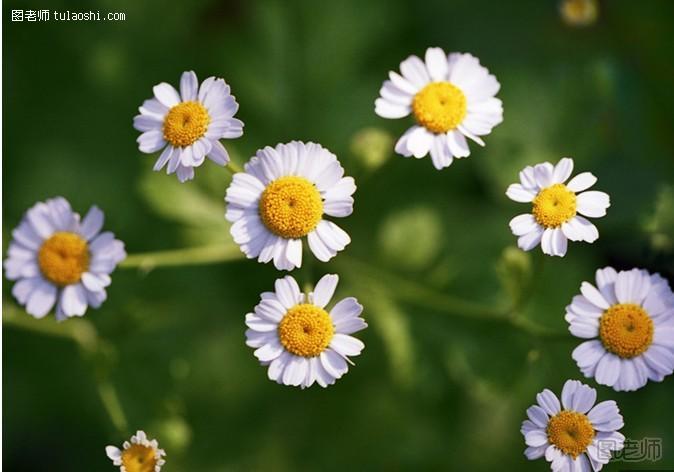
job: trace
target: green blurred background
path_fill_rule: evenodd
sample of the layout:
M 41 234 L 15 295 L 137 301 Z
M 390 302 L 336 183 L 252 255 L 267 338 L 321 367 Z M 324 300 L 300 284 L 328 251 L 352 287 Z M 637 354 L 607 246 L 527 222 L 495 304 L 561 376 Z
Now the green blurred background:
M 167 451 L 166 471 L 335 470 L 548 470 L 547 462 L 526 462 L 520 424 L 536 393 L 547 386 L 558 393 L 567 378 L 582 378 L 569 353 L 580 342 L 565 333 L 564 307 L 600 266 L 641 267 L 674 278 L 674 93 L 674 2 L 613 0 L 601 4 L 597 21 L 584 27 L 567 25 L 554 1 L 401 0 L 121 1 L 12 0 L 4 2 L 3 251 L 24 211 L 38 200 L 61 194 L 82 214 L 94 203 L 106 211 L 106 227 L 126 243 L 129 254 L 201 246 L 232 249 L 222 201 L 231 174 L 209 162 L 197 170 L 196 181 L 180 186 L 175 177 L 150 172 L 154 159 L 138 152 L 131 119 L 156 82 L 178 83 L 182 70 L 225 77 L 241 106 L 238 116 L 247 124 L 242 139 L 224 142 L 239 164 L 264 145 L 293 140 L 317 141 L 336 153 L 358 185 L 354 215 L 339 222 L 354 242 L 327 265 L 317 261 L 295 273 L 302 283 L 332 271 L 340 274 L 339 296 L 356 295 L 363 304 L 370 328 L 360 334 L 367 347 L 345 377 L 329 388 L 302 390 L 273 384 L 244 343 L 244 316 L 279 275 L 272 266 L 240 259 L 213 264 L 117 269 L 105 304 L 82 319 L 56 325 L 52 317 L 35 323 L 10 297 L 11 284 L 4 282 L 3 464 L 9 472 L 115 470 L 103 452 L 106 444 L 119 444 L 137 429 L 143 429 Z M 472 144 L 472 155 L 439 173 L 425 160 L 403 159 L 391 153 L 393 143 L 411 121 L 379 119 L 372 109 L 383 79 L 409 54 L 422 55 L 428 46 L 474 53 L 500 80 L 505 120 L 486 140 L 486 149 Z M 524 165 L 574 156 L 577 171 L 592 171 L 613 202 L 607 217 L 598 221 L 601 237 L 594 245 L 573 244 L 564 259 L 517 251 L 507 221 L 528 208 L 507 200 L 503 192 Z M 657 463 L 611 464 L 604 470 L 674 467 L 674 377 L 629 394 L 599 387 L 599 399 L 617 399 L 626 422 L 623 432 L 629 438 L 662 437 L 665 457 Z M 124 22 L 11 23 L 10 9 L 125 12 Z

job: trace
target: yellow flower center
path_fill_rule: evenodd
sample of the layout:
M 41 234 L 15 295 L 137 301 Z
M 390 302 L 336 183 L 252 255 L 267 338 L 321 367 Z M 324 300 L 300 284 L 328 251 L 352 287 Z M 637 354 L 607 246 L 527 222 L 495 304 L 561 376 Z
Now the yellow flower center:
M 279 236 L 289 239 L 303 237 L 312 231 L 320 221 L 323 214 L 323 204 L 321 196 L 316 186 L 303 177 L 288 176 L 277 179 L 267 185 L 261 196 L 259 203 L 259 212 L 263 223 L 270 231 Z
M 210 117 L 205 107 L 200 103 L 193 101 L 186 101 L 172 107 L 167 114 L 164 120 L 163 130 L 164 134 L 164 139 L 176 147 L 185 147 L 192 144 L 202 137 L 206 133 L 210 121 Z
M 637 304 L 615 304 L 603 313 L 600 319 L 599 336 L 605 348 L 609 351 L 623 358 L 633 358 L 645 352 L 652 343 L 654 330 L 653 321 L 645 310 Z
M 560 412 L 551 418 L 548 423 L 546 432 L 550 443 L 558 447 L 562 452 L 575 458 L 582 453 L 585 452 L 595 436 L 595 431 L 590 421 L 586 415 L 575 411 L 565 410 Z
M 329 314 L 324 310 L 312 304 L 298 304 L 287 311 L 284 317 L 279 324 L 278 333 L 280 341 L 287 351 L 298 356 L 307 357 L 314 357 L 320 355 L 328 346 L 334 334 L 334 327 Z
M 434 133 L 445 133 L 457 127 L 462 121 L 466 114 L 467 107 L 467 103 L 465 95 L 459 88 L 448 82 L 434 82 L 427 85 L 414 96 L 412 107 L 413 113 L 418 123 Z
M 89 251 L 87 243 L 82 237 L 77 234 L 69 232 L 56 232 L 48 239 L 41 246 L 38 253 L 38 263 L 42 273 L 48 280 L 57 285 L 64 286 L 79 282 L 82 275 L 88 268 L 89 264 Z
M 572 218 L 576 215 L 576 195 L 563 184 L 555 184 L 540 191 L 533 201 L 533 215 L 538 223 L 542 226 L 548 228 L 556 228 Z
M 151 447 L 138 444 L 133 444 L 122 452 L 122 464 L 127 472 L 154 472 L 156 464 L 155 450 Z

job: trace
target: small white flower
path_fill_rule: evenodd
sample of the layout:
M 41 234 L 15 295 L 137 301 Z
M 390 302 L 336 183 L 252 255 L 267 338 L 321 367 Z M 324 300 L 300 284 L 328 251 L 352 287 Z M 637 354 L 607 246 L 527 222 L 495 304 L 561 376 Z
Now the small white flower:
M 533 166 L 528 166 L 519 173 L 521 183 L 509 185 L 506 195 L 515 202 L 532 203 L 532 213 L 522 214 L 515 217 L 509 223 L 513 234 L 518 237 L 518 246 L 525 251 L 533 249 L 540 243 L 544 254 L 563 257 L 567 251 L 567 240 L 593 242 L 599 237 L 597 228 L 583 216 L 594 218 L 605 216 L 610 203 L 609 195 L 599 191 L 587 191 L 598 179 L 589 172 L 578 174 L 565 185 L 573 170 L 574 164 L 572 158 L 563 158 L 554 166 L 548 162 Z
M 121 472 L 159 472 L 165 463 L 163 457 L 167 455 L 164 450 L 159 448 L 157 440 L 153 439 L 149 440 L 144 432 L 140 430 L 130 438 L 130 441 L 125 441 L 123 445 L 123 449 L 110 445 L 105 448 L 106 454 L 113 462 L 114 466 L 119 466 Z
M 62 320 L 74 316 L 83 316 L 88 306 L 98 308 L 107 297 L 106 288 L 111 282 L 110 276 L 119 262 L 126 257 L 123 243 L 115 238 L 112 232 L 100 232 L 104 221 L 103 212 L 95 206 L 91 207 L 84 220 L 80 222 L 80 215 L 72 211 L 69 202 L 60 196 L 37 204 L 27 211 L 20 224 L 12 233 L 13 238 L 8 249 L 8 258 L 3 262 L 7 279 L 17 281 L 13 288 L 12 293 L 19 303 L 25 306 L 27 312 L 37 318 L 43 318 L 56 303 L 56 320 Z
M 233 117 L 240 107 L 230 92 L 230 88 L 223 79 L 209 77 L 199 85 L 196 74 L 192 71 L 183 72 L 180 83 L 180 93 L 168 83 L 161 83 L 153 87 L 154 98 L 146 100 L 139 109 L 140 115 L 134 116 L 134 128 L 142 132 L 137 140 L 141 152 L 152 153 L 163 150 L 152 170 L 159 171 L 167 165 L 167 174 L 176 173 L 181 183 L 194 178 L 194 167 L 199 167 L 207 157 L 217 164 L 224 166 L 229 162 L 229 155 L 219 140 L 238 138 L 243 134 L 243 122 Z
M 599 384 L 610 386 L 617 391 L 631 391 L 641 388 L 650 380 L 658 382 L 674 372 L 674 295 L 667 282 L 658 274 L 650 274 L 644 270 L 635 269 L 617 272 L 611 266 L 596 271 L 596 286 L 584 281 L 581 286 L 581 295 L 576 295 L 566 310 L 565 318 L 569 325 L 570 332 L 577 337 L 591 340 L 583 342 L 572 352 L 572 357 L 586 377 L 594 377 Z
M 522 423 L 521 432 L 524 436 L 526 445 L 525 455 L 530 461 L 544 457 L 551 465 L 551 470 L 558 472 L 586 472 L 599 471 L 611 459 L 611 451 L 623 450 L 625 438 L 618 430 L 625 424 L 615 401 L 611 400 L 596 404 L 596 390 L 576 380 L 567 380 L 564 385 L 560 401 L 552 391 L 545 389 L 536 396 L 537 404 L 527 410 L 528 419 Z
M 325 308 L 334 294 L 338 281 L 338 275 L 325 275 L 317 283 L 314 291 L 305 297 L 292 275 L 275 281 L 275 292 L 266 292 L 261 295 L 261 300 L 252 313 L 246 314 L 246 323 L 249 328 L 246 332 L 248 346 L 256 349 L 254 353 L 262 365 L 268 366 L 268 378 L 278 383 L 305 388 L 315 383 L 323 387 L 333 384 L 348 371 L 349 356 L 358 356 L 364 348 L 364 343 L 350 335 L 367 327 L 366 322 L 360 317 L 363 307 L 352 297 L 342 299 L 328 312 Z
M 349 235 L 334 223 L 323 218 L 325 214 L 334 217 L 344 217 L 352 214 L 353 204 L 352 194 L 357 190 L 353 177 L 344 177 L 344 170 L 334 154 L 315 143 L 294 142 L 261 149 L 245 166 L 245 171 L 235 174 L 226 194 L 227 209 L 226 218 L 232 223 L 231 234 L 248 258 L 257 258 L 259 262 L 266 263 L 272 260 L 278 270 L 290 270 L 302 264 L 302 238 L 306 236 L 311 251 L 320 261 L 328 261 L 351 242 Z
M 425 55 L 425 62 L 413 54 L 400 64 L 401 75 L 393 71 L 389 72 L 390 80 L 385 81 L 375 102 L 375 113 L 384 118 L 395 119 L 413 115 L 417 123 L 404 133 L 395 146 L 395 151 L 402 156 L 422 158 L 430 152 L 432 161 L 437 170 L 450 166 L 454 157 L 461 158 L 471 155 L 466 137 L 484 147 L 484 141 L 479 137 L 489 134 L 495 126 L 502 122 L 503 109 L 501 100 L 494 97 L 500 88 L 499 82 L 473 55 L 465 53 L 452 53 L 448 55 L 440 48 L 428 48 Z

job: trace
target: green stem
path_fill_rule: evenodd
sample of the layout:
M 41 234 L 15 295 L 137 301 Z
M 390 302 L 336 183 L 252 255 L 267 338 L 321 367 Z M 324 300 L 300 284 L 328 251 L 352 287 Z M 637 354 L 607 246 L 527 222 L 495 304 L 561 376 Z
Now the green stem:
M 138 268 L 145 271 L 150 271 L 157 267 L 209 264 L 239 260 L 245 258 L 237 246 L 224 244 L 215 246 L 207 246 L 143 253 L 130 255 L 123 261 L 119 265 L 120 268 Z
M 425 286 L 382 271 L 358 260 L 341 255 L 338 263 L 352 268 L 356 267 L 355 273 L 364 278 L 369 279 L 370 283 L 378 282 L 386 289 L 390 297 L 398 300 L 445 313 L 451 316 L 474 320 L 481 320 L 504 323 L 537 338 L 561 339 L 569 339 L 568 333 L 558 332 L 541 325 L 512 311 L 509 307 L 496 307 L 486 306 L 456 297 L 438 292 Z
M 233 174 L 239 173 L 244 171 L 242 167 L 236 163 L 230 160 L 230 162 L 225 166 L 227 170 L 228 170 Z
M 106 366 L 102 365 L 104 357 L 102 352 L 107 343 L 100 339 L 94 326 L 89 320 L 80 318 L 70 319 L 65 322 L 58 322 L 52 319 L 36 319 L 23 313 L 14 304 L 3 303 L 3 327 L 10 326 L 40 335 L 56 337 L 72 341 L 76 344 L 83 359 L 87 359 L 92 365 L 95 373 L 95 381 L 101 402 L 115 428 L 122 434 L 126 434 L 127 422 L 123 409 L 119 400 L 115 386 L 109 380 Z

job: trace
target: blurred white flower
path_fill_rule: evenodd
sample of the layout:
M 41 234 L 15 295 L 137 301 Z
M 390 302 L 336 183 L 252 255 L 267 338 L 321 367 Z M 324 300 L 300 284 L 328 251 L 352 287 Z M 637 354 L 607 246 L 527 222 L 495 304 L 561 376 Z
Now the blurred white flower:
M 659 382 L 674 371 L 674 295 L 667 282 L 658 274 L 650 274 L 644 270 L 617 271 L 610 266 L 596 271 L 596 286 L 584 281 L 581 286 L 581 294 L 574 297 L 571 304 L 567 306 L 565 319 L 569 324 L 569 330 L 574 336 L 591 340 L 583 342 L 573 352 L 572 356 L 585 377 L 594 377 L 599 384 L 609 386 L 618 391 L 631 391 L 641 388 L 650 380 Z
M 180 93 L 168 83 L 160 83 L 153 88 L 154 98 L 146 100 L 139 109 L 140 113 L 134 119 L 134 128 L 142 132 L 138 139 L 140 152 L 151 153 L 163 150 L 154 166 L 154 171 L 160 171 L 166 165 L 168 174 L 176 173 L 179 180 L 183 182 L 194 178 L 194 168 L 200 166 L 207 157 L 217 164 L 224 166 L 229 162 L 229 154 L 219 140 L 238 138 L 243 134 L 244 123 L 234 117 L 239 106 L 224 80 L 209 77 L 199 85 L 196 74 L 192 71 L 183 72 L 180 83 Z
M 163 457 L 167 455 L 164 450 L 159 448 L 157 440 L 153 439 L 149 440 L 144 432 L 140 430 L 130 438 L 130 441 L 125 441 L 123 445 L 123 450 L 111 445 L 105 448 L 107 456 L 112 460 L 115 466 L 119 466 L 121 472 L 159 472 L 165 463 Z
M 320 261 L 328 261 L 351 242 L 349 235 L 335 224 L 324 219 L 324 215 L 343 217 L 352 214 L 353 204 L 352 194 L 357 190 L 353 177 L 344 177 L 344 170 L 334 154 L 315 143 L 294 142 L 261 149 L 245 166 L 245 172 L 235 174 L 226 194 L 227 209 L 226 218 L 232 223 L 231 234 L 248 258 L 257 258 L 259 262 L 266 263 L 272 260 L 278 270 L 291 270 L 302 265 L 302 238 L 306 236 L 311 251 Z
M 494 97 L 500 88 L 499 82 L 473 55 L 465 53 L 452 53 L 448 55 L 440 48 L 428 48 L 425 55 L 425 62 L 413 54 L 400 64 L 401 75 L 393 71 L 389 72 L 390 80 L 385 81 L 375 102 L 375 113 L 384 118 L 395 119 L 413 115 L 417 123 L 406 131 L 395 145 L 395 151 L 403 156 L 421 158 L 430 152 L 432 161 L 437 170 L 450 166 L 454 157 L 461 158 L 471 155 L 466 137 L 484 147 L 484 141 L 479 137 L 489 134 L 493 127 L 502 122 L 503 109 L 501 100 Z
M 110 274 L 126 256 L 123 243 L 115 238 L 112 232 L 100 232 L 105 218 L 101 210 L 93 205 L 82 222 L 79 214 L 73 212 L 68 201 L 60 197 L 37 203 L 27 211 L 20 224 L 12 233 L 13 238 L 8 248 L 8 257 L 4 262 L 5 274 L 8 279 L 17 281 L 12 290 L 14 297 L 25 307 L 27 312 L 37 318 L 43 318 L 56 304 L 56 318 L 61 321 L 68 317 L 84 315 L 88 306 L 98 308 L 107 297 L 105 288 L 111 283 Z
M 348 371 L 349 356 L 358 356 L 365 347 L 361 341 L 350 335 L 367 327 L 366 323 L 360 316 L 363 308 L 353 296 L 337 302 L 329 312 L 325 309 L 334 294 L 338 281 L 338 275 L 325 275 L 317 283 L 314 290 L 305 297 L 292 275 L 275 281 L 275 292 L 266 292 L 261 295 L 261 300 L 252 313 L 246 314 L 246 323 L 249 328 L 246 332 L 248 346 L 256 349 L 254 354 L 264 366 L 268 366 L 268 378 L 281 384 L 306 388 L 316 383 L 323 387 L 333 384 Z
M 527 409 L 528 420 L 523 421 L 521 429 L 527 448 L 524 455 L 531 461 L 543 457 L 551 464 L 551 470 L 558 472 L 585 472 L 598 471 L 611 459 L 611 451 L 623 450 L 625 437 L 617 431 L 625 425 L 616 403 L 613 399 L 596 404 L 596 390 L 576 380 L 567 380 L 563 386 L 561 401 L 552 391 L 545 389 L 536 396 L 537 404 Z
M 545 255 L 564 256 L 567 250 L 567 240 L 593 242 L 599 237 L 597 228 L 589 221 L 581 215 L 594 218 L 605 216 L 606 210 L 610 205 L 609 195 L 599 191 L 587 191 L 597 180 L 593 174 L 585 172 L 574 177 L 565 185 L 566 180 L 570 177 L 574 164 L 571 158 L 563 158 L 555 166 L 547 162 L 532 167 L 528 166 L 520 172 L 520 183 L 513 184 L 508 187 L 506 195 L 515 202 L 532 203 L 532 213 L 518 215 L 510 221 L 510 227 L 514 235 L 519 237 L 518 246 L 527 252 L 540 244 Z

